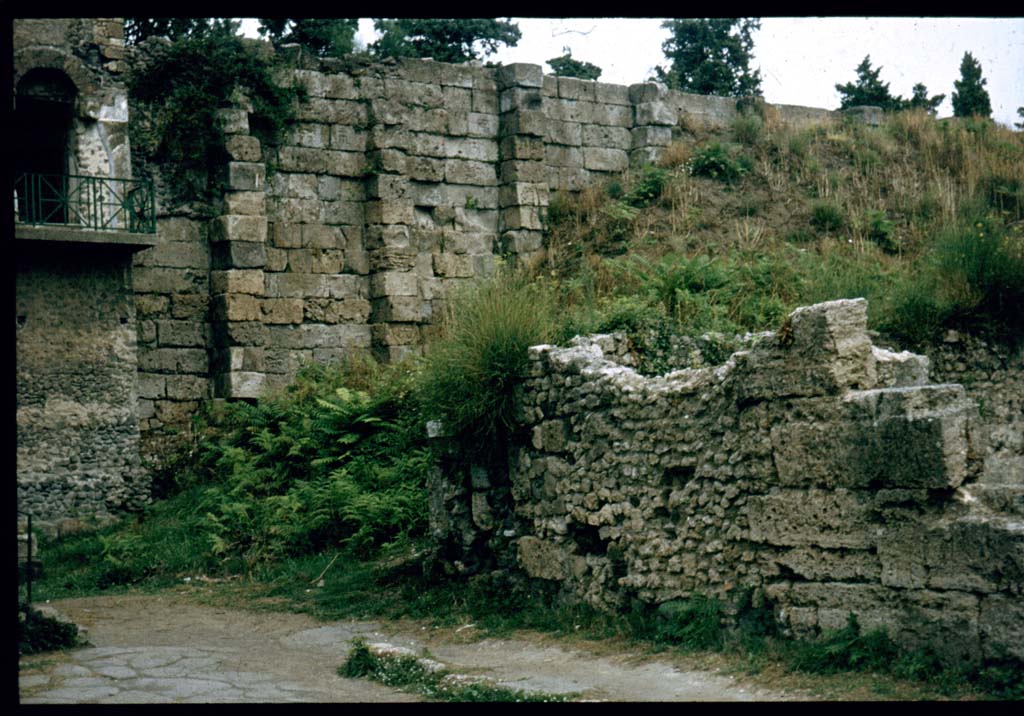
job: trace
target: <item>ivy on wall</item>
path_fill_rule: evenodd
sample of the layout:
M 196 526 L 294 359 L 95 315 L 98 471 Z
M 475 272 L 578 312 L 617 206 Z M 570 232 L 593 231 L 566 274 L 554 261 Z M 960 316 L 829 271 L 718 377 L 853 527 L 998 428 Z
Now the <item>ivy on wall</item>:
M 284 86 L 275 80 L 275 58 L 261 45 L 232 34 L 214 33 L 194 37 L 186 36 L 169 43 L 157 41 L 148 43 L 128 77 L 129 98 L 133 119 L 130 128 L 133 152 L 140 161 L 153 161 L 165 166 L 172 202 L 209 201 L 222 189 L 219 170 L 229 158 L 216 116 L 217 110 L 234 106 L 243 98 L 250 104 L 250 131 L 264 146 L 278 143 L 281 133 L 294 117 L 296 102 L 305 100 L 304 87 Z

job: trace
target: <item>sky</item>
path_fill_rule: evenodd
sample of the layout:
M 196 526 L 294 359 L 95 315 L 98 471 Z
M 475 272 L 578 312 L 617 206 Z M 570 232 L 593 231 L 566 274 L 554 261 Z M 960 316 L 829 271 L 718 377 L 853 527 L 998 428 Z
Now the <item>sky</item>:
M 761 70 L 763 95 L 768 102 L 835 109 L 841 101 L 834 85 L 855 81 L 857 65 L 869 54 L 873 68 L 881 68 L 880 80 L 889 83 L 890 93 L 910 98 L 914 83 L 925 83 L 931 95 L 946 94 L 937 116 L 952 116 L 951 96 L 964 53 L 969 51 L 980 62 L 996 121 L 1011 127 L 1022 119 L 1015 112 L 1024 102 L 1024 18 L 789 18 L 762 18 L 760 29 L 754 34 L 754 67 Z M 661 47 L 668 34 L 658 18 L 513 18 L 523 35 L 516 47 L 501 49 L 486 60 L 505 63 L 524 62 L 542 65 L 546 74 L 551 71 L 545 61 L 564 54 L 563 48 L 570 47 L 573 58 L 594 63 L 604 70 L 599 81 L 627 85 L 648 80 L 655 66 L 666 63 Z M 372 19 L 361 19 L 357 42 L 367 43 L 375 40 Z M 243 30 L 254 35 L 255 21 L 243 23 Z

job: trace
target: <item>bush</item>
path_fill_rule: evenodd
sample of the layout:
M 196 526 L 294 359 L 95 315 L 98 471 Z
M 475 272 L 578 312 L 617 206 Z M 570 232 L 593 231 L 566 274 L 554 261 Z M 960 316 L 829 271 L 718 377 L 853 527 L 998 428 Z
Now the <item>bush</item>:
M 664 169 L 649 165 L 645 165 L 630 191 L 624 196 L 623 201 L 634 208 L 643 208 L 649 206 L 661 195 L 668 180 L 668 172 Z
M 715 649 L 722 645 L 724 633 L 721 622 L 723 614 L 722 604 L 717 600 L 700 594 L 696 594 L 689 599 L 664 602 L 657 607 L 654 634 L 655 641 L 662 641 L 693 650 Z
M 704 176 L 724 182 L 731 183 L 736 181 L 749 171 L 749 166 L 732 156 L 730 152 L 718 142 L 712 142 L 700 148 L 694 155 L 689 164 L 689 171 L 692 176 Z
M 879 246 L 884 252 L 892 254 L 898 253 L 899 249 L 898 241 L 894 235 L 895 225 L 888 217 L 884 210 L 868 210 L 865 214 L 863 219 L 865 238 Z
M 842 210 L 834 204 L 826 202 L 817 202 L 812 206 L 810 222 L 812 226 L 821 231 L 828 232 L 833 232 L 842 230 L 846 224 L 846 218 Z
M 762 118 L 756 114 L 750 113 L 738 115 L 731 124 L 731 131 L 734 141 L 750 146 L 755 146 L 761 141 L 764 129 L 764 122 Z
M 426 362 L 418 395 L 425 416 L 441 418 L 449 433 L 465 437 L 468 443 L 484 448 L 495 448 L 494 441 L 505 434 L 513 423 L 513 390 L 527 366 L 527 349 L 531 346 L 547 342 L 555 332 L 551 292 L 543 285 L 531 282 L 523 275 L 501 267 L 493 277 L 453 296 L 445 317 L 444 339 L 431 347 Z
M 810 673 L 831 674 L 843 671 L 884 671 L 889 669 L 900 651 L 883 630 L 876 630 L 863 634 L 855 615 L 850 613 L 847 624 L 843 629 L 827 633 L 819 641 L 790 643 L 790 657 L 793 668 Z
M 29 605 L 21 603 L 18 609 L 18 618 L 17 637 L 19 653 L 27 655 L 50 651 L 73 648 L 81 644 L 77 626 L 45 615 Z

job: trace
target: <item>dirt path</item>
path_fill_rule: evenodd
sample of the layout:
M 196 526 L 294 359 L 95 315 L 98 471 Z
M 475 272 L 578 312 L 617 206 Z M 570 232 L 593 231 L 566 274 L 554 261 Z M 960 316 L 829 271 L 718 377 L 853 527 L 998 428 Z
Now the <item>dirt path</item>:
M 434 631 L 404 624 L 347 621 L 323 623 L 300 614 L 250 611 L 198 605 L 175 593 L 155 595 L 118 595 L 58 601 L 50 605 L 83 627 L 92 646 L 62 653 L 23 658 L 19 677 L 22 703 L 299 702 L 384 702 L 415 701 L 419 698 L 372 682 L 342 678 L 334 672 L 345 659 L 351 638 L 361 636 L 370 642 L 428 651 L 452 672 L 485 675 L 501 684 L 521 690 L 580 694 L 580 699 L 608 701 L 722 701 L 783 700 L 792 695 L 745 687 L 731 677 L 704 671 L 683 671 L 669 663 L 642 658 L 629 652 L 606 657 L 564 646 L 544 636 L 527 634 L 511 639 L 467 640 L 455 630 Z

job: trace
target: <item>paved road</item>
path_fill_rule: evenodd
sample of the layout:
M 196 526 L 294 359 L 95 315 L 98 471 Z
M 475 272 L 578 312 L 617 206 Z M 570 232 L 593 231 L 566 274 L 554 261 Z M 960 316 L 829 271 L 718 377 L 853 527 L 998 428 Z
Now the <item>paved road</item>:
M 422 652 L 425 647 L 453 673 L 482 674 L 499 684 L 522 690 L 578 694 L 585 700 L 637 701 L 780 700 L 787 695 L 745 688 L 729 677 L 702 671 L 682 671 L 666 663 L 636 660 L 636 655 L 597 656 L 527 639 L 488 639 L 465 642 L 448 633 L 442 638 L 419 626 L 350 621 L 322 624 L 304 615 L 200 606 L 172 593 L 160 595 L 120 595 L 60 601 L 52 606 L 85 628 L 92 646 L 69 651 L 23 658 L 19 675 L 21 703 L 180 703 L 391 702 L 416 701 L 420 698 L 370 681 L 340 678 L 336 673 L 354 637 Z

